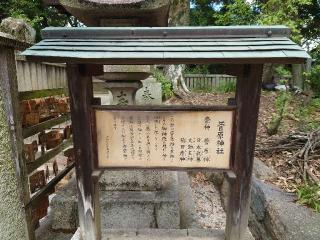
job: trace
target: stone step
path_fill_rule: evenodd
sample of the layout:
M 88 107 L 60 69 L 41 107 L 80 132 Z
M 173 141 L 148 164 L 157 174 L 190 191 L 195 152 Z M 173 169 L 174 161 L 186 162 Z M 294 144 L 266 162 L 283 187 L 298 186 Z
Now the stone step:
M 166 179 L 166 183 L 162 185 L 163 189 L 156 191 L 100 191 L 101 222 L 102 228 L 180 228 L 180 221 L 179 190 L 178 177 L 176 173 L 172 172 Z M 66 186 L 57 192 L 50 203 L 52 218 L 52 228 L 55 230 L 69 231 L 74 230 L 78 227 L 77 198 L 75 180 L 73 180 Z
M 102 240 L 148 240 L 152 239 L 157 240 L 189 240 L 210 240 L 225 240 L 224 230 L 218 229 L 109 229 L 102 232 Z M 254 239 L 249 231 L 247 231 L 245 238 L 241 240 L 254 240 Z M 79 229 L 75 234 L 71 240 L 80 240 L 80 234 Z

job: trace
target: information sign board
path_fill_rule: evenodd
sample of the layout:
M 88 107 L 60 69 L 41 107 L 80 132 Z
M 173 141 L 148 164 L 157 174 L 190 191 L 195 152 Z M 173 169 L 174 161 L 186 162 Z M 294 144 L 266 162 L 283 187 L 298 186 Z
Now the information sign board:
M 162 111 L 153 110 L 143 111 L 111 110 L 95 109 L 98 167 L 101 168 L 201 168 L 230 169 L 230 164 L 232 144 L 234 110 L 218 110 L 214 111 L 210 110 L 200 111 L 190 110 L 178 111 L 174 110 Z

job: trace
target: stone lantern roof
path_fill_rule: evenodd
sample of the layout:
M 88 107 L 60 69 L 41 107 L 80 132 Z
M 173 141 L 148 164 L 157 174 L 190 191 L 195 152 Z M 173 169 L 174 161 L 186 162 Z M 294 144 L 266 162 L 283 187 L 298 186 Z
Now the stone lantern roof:
M 59 8 L 63 7 L 66 11 L 76 17 L 81 21 L 88 26 L 146 26 L 153 27 L 168 26 L 168 19 L 170 0 L 42 0 L 45 4 Z

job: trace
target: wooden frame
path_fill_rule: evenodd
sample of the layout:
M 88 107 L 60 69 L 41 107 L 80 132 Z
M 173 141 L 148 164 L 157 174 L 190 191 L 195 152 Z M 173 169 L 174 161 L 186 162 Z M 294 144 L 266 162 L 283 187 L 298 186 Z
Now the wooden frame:
M 237 86 L 236 99 L 237 111 L 232 153 L 233 161 L 232 168 L 234 172 L 227 172 L 230 183 L 230 194 L 227 215 L 226 240 L 244 240 L 248 219 L 252 170 L 261 86 L 263 63 L 303 63 L 308 56 L 303 50 L 288 39 L 289 29 L 282 26 L 267 27 L 253 26 L 236 27 L 164 28 L 88 28 L 77 29 L 50 28 L 43 31 L 44 41 L 25 52 L 26 58 L 35 61 L 67 62 L 67 73 L 71 106 L 71 116 L 73 124 L 74 145 L 76 158 L 76 164 L 79 218 L 81 234 L 84 240 L 101 240 L 98 181 L 102 171 L 98 170 L 96 144 L 95 120 L 92 113 L 94 101 L 93 97 L 92 76 L 98 73 L 99 67 L 103 64 L 197 64 L 220 63 L 233 64 L 231 74 L 237 76 Z M 197 42 L 200 38 L 204 41 L 217 41 L 228 38 L 250 38 L 254 41 L 260 38 L 271 40 L 275 37 L 283 37 L 291 47 L 285 48 L 252 48 L 244 51 L 240 48 L 229 52 L 212 48 L 208 53 L 206 49 L 196 50 L 191 47 L 178 53 L 175 49 L 164 48 L 163 50 L 145 49 L 138 51 L 134 49 L 128 49 L 123 53 L 117 44 L 115 51 L 110 48 L 88 48 L 86 53 L 83 48 L 73 47 L 71 52 L 69 43 L 62 48 L 57 45 L 46 47 L 56 40 L 62 42 L 69 42 L 73 39 L 89 42 L 93 35 L 96 41 L 107 39 L 111 41 L 131 41 L 137 39 L 147 42 L 155 40 L 166 41 L 184 40 Z
M 192 105 L 172 105 L 168 106 L 164 105 L 140 106 L 134 105 L 122 106 L 120 105 L 100 106 L 92 106 L 92 122 L 94 130 L 94 133 L 98 132 L 98 128 L 96 125 L 96 112 L 102 111 L 114 111 L 135 112 L 148 112 L 152 113 L 159 112 L 170 112 L 174 113 L 179 112 L 231 112 L 232 114 L 231 139 L 230 138 L 231 151 L 234 147 L 235 131 L 236 126 L 235 122 L 236 114 L 237 107 L 234 105 L 226 106 L 214 106 Z M 150 168 L 140 166 L 130 167 L 120 166 L 122 167 L 100 167 L 99 164 L 98 159 L 95 159 L 96 163 L 94 164 L 99 168 L 96 170 L 122 170 L 126 169 L 131 170 L 135 169 L 156 170 L 172 170 L 176 171 L 197 170 L 195 169 L 202 170 L 225 171 L 232 171 L 234 158 L 231 152 L 229 159 L 229 166 L 226 168 L 220 168 L 198 167 L 148 167 Z M 95 144 L 94 147 L 95 155 L 98 156 L 98 144 L 96 140 L 97 136 L 94 134 L 94 140 Z
M 228 171 L 227 174 L 232 179 L 230 187 L 230 196 L 227 215 L 226 240 L 239 240 L 243 239 L 247 228 L 252 168 L 256 131 L 261 83 L 263 65 L 258 64 L 248 65 L 240 65 L 232 65 L 233 73 L 238 77 L 237 84 L 236 103 L 238 110 L 236 116 L 236 122 L 233 155 L 233 171 Z M 98 197 L 98 179 L 101 173 L 97 165 L 97 156 L 95 148 L 95 134 L 94 118 L 90 117 L 94 108 L 117 109 L 123 109 L 127 107 L 107 107 L 93 106 L 92 87 L 92 83 L 91 74 L 88 66 L 84 64 L 80 65 L 68 64 L 67 67 L 70 96 L 71 98 L 71 113 L 73 121 L 74 141 L 76 156 L 76 167 L 78 184 L 80 229 L 84 240 L 92 239 L 97 240 L 101 240 L 100 215 Z M 212 108 L 217 109 L 235 109 L 234 105 L 224 107 L 200 107 L 204 109 Z M 136 110 L 145 110 L 146 106 L 130 106 L 129 108 Z M 181 106 L 181 109 L 195 109 L 199 106 Z M 158 110 L 164 110 L 168 109 L 166 106 L 157 107 Z M 90 206 L 90 208 L 85 209 L 85 206 Z M 86 168 L 86 172 L 81 170 Z

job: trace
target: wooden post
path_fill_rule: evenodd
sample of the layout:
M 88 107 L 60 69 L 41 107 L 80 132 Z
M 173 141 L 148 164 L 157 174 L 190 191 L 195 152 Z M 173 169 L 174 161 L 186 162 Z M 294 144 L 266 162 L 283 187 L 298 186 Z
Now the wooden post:
M 73 133 L 75 156 L 75 162 L 77 182 L 79 222 L 81 234 L 83 240 L 100 240 L 101 236 L 100 229 L 100 219 L 99 208 L 97 180 L 93 175 L 95 159 L 93 139 L 93 123 L 91 119 L 91 106 L 93 99 L 92 76 L 92 68 L 88 65 L 75 65 L 67 64 L 67 74 L 71 107 L 71 114 Z
M 31 209 L 25 208 L 25 205 L 30 201 L 30 196 L 26 164 L 22 150 L 23 146 L 22 127 L 20 119 L 18 93 L 18 88 L 16 68 L 14 49 L 7 46 L 0 46 L 0 133 L 1 137 L 0 142 L 0 206 L 1 210 L 0 239 L 12 239 L 31 240 L 35 239 L 34 230 L 32 224 Z
M 226 240 L 243 240 L 247 229 L 250 203 L 251 180 L 256 136 L 256 132 L 259 108 L 261 88 L 263 65 L 256 65 L 239 65 L 235 74 L 237 77 L 237 81 L 236 100 L 238 108 L 237 119 L 237 125 L 234 164 L 234 170 L 236 174 L 236 181 L 230 182 L 230 190 L 227 217 L 226 236 Z

